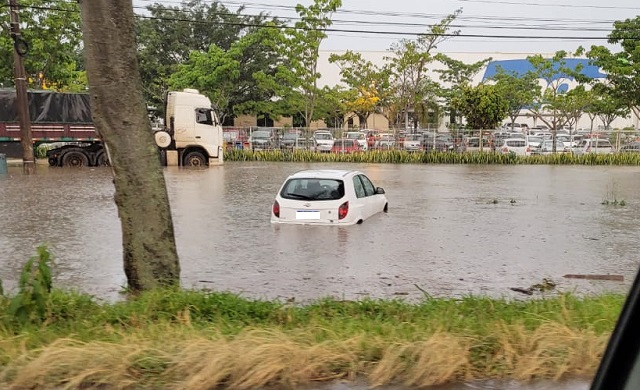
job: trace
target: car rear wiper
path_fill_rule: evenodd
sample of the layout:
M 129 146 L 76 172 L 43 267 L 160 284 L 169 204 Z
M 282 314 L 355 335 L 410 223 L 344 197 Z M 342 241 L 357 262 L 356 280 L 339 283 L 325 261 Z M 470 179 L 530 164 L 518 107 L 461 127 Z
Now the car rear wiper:
M 299 199 L 310 200 L 315 199 L 313 198 L 302 194 L 294 193 L 286 193 L 285 195 L 288 197 L 290 197 Z

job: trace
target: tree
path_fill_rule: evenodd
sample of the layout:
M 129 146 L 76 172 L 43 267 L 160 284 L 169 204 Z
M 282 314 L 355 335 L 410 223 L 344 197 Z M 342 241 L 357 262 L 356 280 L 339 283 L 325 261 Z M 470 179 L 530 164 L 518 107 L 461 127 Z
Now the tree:
M 460 31 L 449 32 L 452 23 L 462 11 L 458 9 L 453 14 L 449 15 L 436 24 L 431 26 L 425 34 L 421 35 L 416 40 L 403 39 L 399 43 L 392 45 L 390 50 L 394 55 L 387 58 L 391 63 L 392 80 L 391 84 L 394 91 L 394 102 L 396 106 L 401 108 L 407 115 L 412 109 L 415 115 L 413 127 L 417 126 L 419 119 L 425 120 L 429 107 L 437 99 L 436 90 L 438 85 L 426 75 L 430 64 L 435 60 L 431 52 L 442 42 L 453 36 L 458 35 Z
M 109 152 L 114 174 L 115 198 L 122 229 L 124 269 L 130 290 L 137 291 L 163 286 L 178 285 L 180 270 L 167 191 L 143 97 L 136 53 L 133 6 L 131 0 L 80 0 L 80 4 L 87 70 L 95 126 Z
M 81 67 L 80 52 L 81 35 L 79 10 L 76 2 L 63 2 L 56 0 L 20 0 L 20 16 L 22 37 L 29 45 L 28 54 L 24 57 L 25 67 L 30 88 L 39 89 L 47 88 L 62 91 L 85 89 L 86 84 L 82 84 L 83 74 Z M 0 16 L 0 25 L 2 29 L 0 36 L 0 85 L 13 85 L 13 41 L 10 35 L 9 12 L 3 12 Z
M 464 87 L 470 84 L 475 76 L 493 58 L 488 58 L 471 64 L 467 64 L 463 62 L 452 58 L 442 53 L 435 54 L 435 59 L 445 65 L 445 69 L 436 69 L 435 72 L 440 74 L 440 80 L 446 87 L 441 88 L 441 93 L 446 103 L 451 115 L 453 128 L 456 129 L 460 122 L 457 118 L 457 114 L 451 104 L 452 99 L 461 94 Z
M 347 102 L 351 100 L 351 95 L 349 91 L 340 86 L 334 86 L 330 88 L 326 85 L 320 92 L 316 109 L 316 117 L 324 121 L 327 126 L 337 128 L 342 128 L 349 115 L 354 115 L 348 108 Z
M 291 110 L 290 114 L 299 114 L 304 117 L 305 126 L 309 126 L 312 120 L 316 119 L 314 112 L 319 93 L 318 81 L 321 76 L 318 70 L 318 61 L 320 44 L 326 37 L 325 30 L 332 25 L 331 15 L 342 5 L 341 0 L 314 0 L 314 4 L 306 8 L 299 4 L 295 7 L 300 19 L 292 28 L 287 28 L 278 40 L 273 41 L 274 47 L 286 59 L 285 63 L 279 64 L 274 75 L 268 75 L 264 72 L 259 72 L 255 75 L 263 89 L 274 92 L 276 102 L 275 106 L 286 107 Z
M 467 125 L 475 129 L 493 129 L 508 115 L 509 109 L 509 103 L 502 95 L 499 87 L 495 85 L 481 84 L 474 87 L 467 85 L 461 87 L 459 95 L 455 96 L 452 100 L 452 107 L 462 114 L 466 119 Z
M 188 61 L 178 66 L 176 72 L 172 74 L 168 80 L 168 84 L 172 89 L 196 88 L 209 97 L 223 122 L 226 117 L 234 117 L 242 113 L 251 112 L 256 102 L 267 101 L 272 97 L 258 87 L 253 74 L 271 66 L 267 65 L 278 62 L 277 54 L 269 50 L 263 43 L 274 30 L 264 29 L 246 34 L 231 44 L 230 48 L 226 50 L 214 44 L 210 46 L 208 52 L 192 51 Z
M 536 96 L 539 96 L 541 88 L 537 81 L 535 73 L 528 73 L 521 75 L 511 73 L 507 73 L 500 69 L 493 78 L 500 93 L 508 103 L 509 109 L 508 116 L 511 121 L 511 127 L 513 128 L 515 121 L 523 109 L 531 105 L 534 101 Z
M 529 56 L 528 59 L 533 66 L 536 79 L 542 79 L 545 84 L 542 89 L 542 93 L 537 100 L 531 107 L 531 112 L 551 129 L 553 142 L 553 152 L 556 152 L 556 135 L 558 128 L 565 124 L 566 120 L 565 116 L 561 115 L 561 111 L 559 106 L 561 97 L 565 92 L 562 88 L 569 80 L 573 79 L 582 72 L 581 66 L 577 66 L 575 70 L 567 67 L 566 60 L 569 54 L 565 51 L 558 51 L 552 58 L 546 59 L 541 55 Z M 579 49 L 573 56 L 578 56 L 582 54 L 582 49 Z
M 245 7 L 239 7 L 234 13 L 217 1 L 210 2 L 203 0 L 182 1 L 180 6 L 173 7 L 157 3 L 147 7 L 150 16 L 139 16 L 136 24 L 140 67 L 145 99 L 160 108 L 168 87 L 169 77 L 177 70 L 179 65 L 189 61 L 191 51 L 207 53 L 212 43 L 226 52 L 241 36 L 257 31 L 269 18 L 263 13 L 256 15 L 241 15 Z M 248 60 L 265 70 L 269 67 L 269 56 L 262 56 L 267 51 L 251 50 L 254 55 Z M 271 23 L 279 23 L 276 18 Z
M 558 101 L 556 106 L 560 115 L 564 118 L 564 122 L 571 128 L 576 129 L 579 120 L 587 109 L 593 104 L 594 95 L 592 90 L 587 90 L 584 85 L 580 85 L 570 90 L 566 93 L 559 96 Z
M 621 101 L 620 95 L 615 92 L 614 89 L 603 84 L 599 84 L 594 87 L 594 91 L 596 91 L 595 97 L 591 104 L 591 112 L 597 115 L 602 121 L 605 130 L 609 130 L 612 122 L 617 118 L 627 116 L 629 113 L 629 108 L 624 101 Z
M 611 91 L 620 101 L 624 102 L 640 121 L 640 46 L 638 42 L 640 34 L 640 15 L 634 18 L 615 22 L 613 31 L 609 35 L 608 40 L 609 44 L 619 44 L 622 48 L 622 52 L 612 53 L 608 48 L 601 46 L 593 46 L 586 55 L 607 74 L 607 82 L 611 87 Z
M 349 51 L 341 55 L 331 54 L 328 62 L 337 64 L 340 69 L 341 81 L 348 86 L 351 92 L 352 96 L 347 104 L 350 110 L 359 117 L 361 127 L 367 125 L 368 119 L 371 113 L 377 112 L 379 106 L 387 103 L 389 99 L 389 75 L 388 68 L 376 66 L 370 61 L 365 60 L 360 53 L 356 53 Z

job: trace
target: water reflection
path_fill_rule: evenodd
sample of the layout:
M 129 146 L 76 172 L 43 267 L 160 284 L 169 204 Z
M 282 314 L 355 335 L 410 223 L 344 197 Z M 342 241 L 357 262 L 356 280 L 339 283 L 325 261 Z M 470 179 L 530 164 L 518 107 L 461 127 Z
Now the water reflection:
M 302 301 L 329 295 L 344 299 L 357 299 L 364 296 L 421 298 L 420 287 L 436 297 L 481 294 L 493 296 L 517 296 L 508 287 L 526 287 L 548 277 L 559 283 L 560 289 L 582 292 L 625 291 L 638 266 L 635 238 L 640 233 L 634 218 L 640 204 L 640 171 L 635 167 L 523 166 L 341 164 L 337 167 L 360 169 L 369 175 L 377 186 L 385 187 L 391 211 L 351 227 L 272 226 L 269 222 L 270 205 L 280 184 L 290 173 L 306 168 L 336 168 L 331 164 L 238 163 L 227 162 L 225 166 L 201 170 L 166 169 L 165 173 L 172 209 L 184 285 L 229 290 L 260 298 L 294 298 Z M 58 260 L 57 285 L 75 287 L 110 299 L 126 281 L 122 271 L 121 235 L 109 169 L 73 170 L 39 167 L 37 176 L 22 176 L 20 169 L 11 168 L 8 176 L 0 180 L 0 196 L 4 205 L 0 228 L 0 277 L 6 282 L 15 281 L 22 265 L 40 243 L 47 243 Z M 567 280 L 561 277 L 569 273 L 624 274 L 626 283 Z M 625 199 L 625 207 L 601 205 L 604 200 Z

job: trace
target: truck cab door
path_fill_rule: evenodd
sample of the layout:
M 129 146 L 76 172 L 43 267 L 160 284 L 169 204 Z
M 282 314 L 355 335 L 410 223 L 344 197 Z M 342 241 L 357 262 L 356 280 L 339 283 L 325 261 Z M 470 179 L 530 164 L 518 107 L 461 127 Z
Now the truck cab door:
M 219 148 L 221 145 L 223 138 L 222 129 L 214 112 L 211 108 L 195 108 L 195 124 L 194 141 L 205 148 L 212 157 L 217 157 Z

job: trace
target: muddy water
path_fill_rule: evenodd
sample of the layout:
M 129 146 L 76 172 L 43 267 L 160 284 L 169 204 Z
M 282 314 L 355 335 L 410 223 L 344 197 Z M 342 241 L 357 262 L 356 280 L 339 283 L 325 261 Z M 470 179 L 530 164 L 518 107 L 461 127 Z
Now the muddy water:
M 307 300 L 328 296 L 351 300 L 363 297 L 419 299 L 423 290 L 434 296 L 455 296 L 480 294 L 497 297 L 522 297 L 509 287 L 527 287 L 549 277 L 558 284 L 558 289 L 586 293 L 627 290 L 638 265 L 637 239 L 640 229 L 635 218 L 640 208 L 640 168 L 632 167 L 516 166 L 457 166 L 342 164 L 337 167 L 361 169 L 387 191 L 391 211 L 353 227 L 272 226 L 268 219 L 274 194 L 287 175 L 301 169 L 336 167 L 328 164 L 228 163 L 224 166 L 197 171 L 166 168 L 166 179 L 171 200 L 184 286 L 234 291 L 250 297 Z M 83 290 L 111 300 L 126 281 L 122 270 L 121 233 L 108 169 L 75 170 L 38 167 L 38 174 L 32 177 L 22 176 L 20 168 L 10 168 L 9 175 L 0 176 L 0 197 L 3 206 L 0 221 L 0 278 L 11 288 L 25 260 L 34 253 L 38 244 L 47 243 L 58 262 L 56 285 Z M 621 274 L 625 282 L 575 280 L 562 278 L 566 274 Z M 603 206 L 602 200 L 625 200 L 625 207 Z

